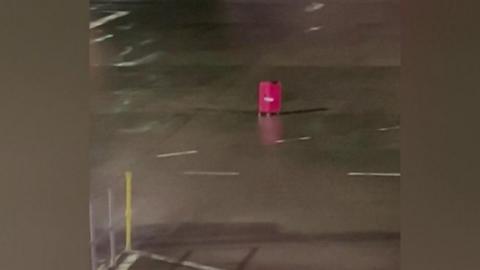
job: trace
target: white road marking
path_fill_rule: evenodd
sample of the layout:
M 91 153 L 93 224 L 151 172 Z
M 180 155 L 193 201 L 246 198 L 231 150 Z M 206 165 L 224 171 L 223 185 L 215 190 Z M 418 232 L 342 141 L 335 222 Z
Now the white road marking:
M 184 261 L 179 263 L 181 264 L 181 265 L 192 268 L 200 270 L 219 270 L 219 268 L 208 266 L 193 262 L 189 261 Z
M 118 67 L 130 67 L 145 64 L 150 63 L 154 61 L 158 58 L 159 54 L 158 51 L 157 53 L 153 53 L 135 60 L 129 61 L 120 62 L 112 64 L 113 66 Z
M 118 11 L 114 13 L 96 20 L 92 22 L 90 22 L 89 29 L 93 29 L 102 25 L 108 22 L 112 21 L 116 19 L 127 15 L 131 13 L 127 11 Z
M 105 4 L 95 4 L 97 5 L 92 5 L 90 6 L 90 10 L 97 10 L 102 8 L 106 6 Z
M 106 264 L 104 263 L 100 265 L 97 269 L 98 270 L 108 270 L 108 268 Z M 114 261 L 115 265 L 122 254 L 119 254 L 115 256 Z
M 124 25 L 120 25 L 116 27 L 119 30 L 123 30 L 123 31 L 132 29 L 134 25 L 133 23 L 129 23 L 131 24 Z
M 127 55 L 133 51 L 133 47 L 132 46 L 128 46 L 118 55 L 121 57 L 123 57 Z
M 137 133 L 143 133 L 148 131 L 152 129 L 157 123 L 157 121 L 152 121 L 138 127 L 125 129 L 120 129 L 119 132 L 126 133 L 134 134 Z
M 103 261 L 103 262 L 99 267 L 98 265 L 97 270 L 109 270 L 106 264 L 104 263 L 106 260 L 106 259 L 101 260 Z M 119 254 L 115 256 L 114 260 L 115 264 L 116 264 L 116 263 L 121 256 L 123 254 Z
M 306 32 L 309 33 L 307 32 L 317 31 L 323 29 L 323 26 L 313 26 L 304 31 Z
M 377 131 L 381 131 L 383 132 L 385 131 L 396 130 L 400 129 L 400 126 L 395 126 L 391 127 L 381 128 L 377 129 Z
M 385 173 L 367 172 L 352 172 L 348 173 L 348 176 L 377 176 L 394 177 L 399 177 L 402 175 L 399 173 Z
M 313 12 L 319 10 L 325 6 L 325 4 L 316 2 L 313 3 L 305 8 L 305 12 Z
M 186 171 L 182 173 L 185 175 L 199 175 L 218 176 L 237 176 L 241 174 L 238 172 L 222 172 L 204 171 Z
M 128 255 L 122 263 L 118 266 L 117 270 L 128 270 L 138 259 L 140 257 L 139 254 L 135 253 L 131 253 L 133 254 Z
M 114 37 L 114 35 L 112 34 L 108 34 L 97 38 L 90 41 L 90 44 L 98 43 Z
M 142 41 L 139 43 L 142 47 L 143 46 L 153 43 L 155 41 L 152 39 L 147 39 Z
M 178 156 L 194 154 L 198 153 L 198 151 L 196 150 L 190 150 L 188 151 L 176 152 L 160 154 L 157 155 L 157 158 L 162 158 Z
M 287 139 L 280 139 L 275 141 L 275 143 L 279 144 L 282 143 L 296 141 L 304 141 L 312 139 L 313 138 L 309 136 L 305 136 L 303 137 Z
M 190 261 L 180 261 L 176 259 L 169 257 L 161 255 L 148 253 L 146 252 L 137 251 L 136 253 L 140 255 L 141 256 L 147 257 L 151 259 L 160 261 L 165 262 L 171 264 L 176 264 L 180 265 L 199 270 L 225 270 L 223 269 L 205 265 Z

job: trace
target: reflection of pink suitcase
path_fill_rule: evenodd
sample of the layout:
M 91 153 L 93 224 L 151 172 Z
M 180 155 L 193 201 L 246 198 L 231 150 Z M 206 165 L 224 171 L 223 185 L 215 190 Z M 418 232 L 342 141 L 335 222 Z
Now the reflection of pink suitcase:
M 258 111 L 259 115 L 264 114 L 270 115 L 271 114 L 279 114 L 281 107 L 281 95 L 282 89 L 280 81 L 263 81 L 259 83 L 258 98 Z
M 258 117 L 258 129 L 260 137 L 261 142 L 265 145 L 269 145 L 276 144 L 277 140 L 283 139 L 283 134 L 282 117 Z

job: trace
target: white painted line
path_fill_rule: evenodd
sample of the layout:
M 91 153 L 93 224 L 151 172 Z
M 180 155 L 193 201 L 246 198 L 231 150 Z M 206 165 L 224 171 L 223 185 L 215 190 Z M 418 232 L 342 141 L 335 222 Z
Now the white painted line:
M 122 255 L 122 253 L 118 254 L 117 254 L 114 260 L 116 262 L 114 263 L 118 262 L 119 259 Z
M 309 33 L 307 32 L 317 31 L 323 29 L 323 26 L 313 26 L 304 31 L 306 32 Z
M 109 270 L 109 269 L 105 263 L 101 264 L 98 268 L 97 266 L 97 270 Z M 118 254 L 114 259 L 115 265 L 116 263 L 121 256 L 123 254 Z M 106 259 L 102 260 L 105 261 L 105 260 Z
M 124 25 L 120 25 L 116 27 L 118 30 L 122 30 L 124 31 L 132 29 L 134 25 L 133 23 L 129 23 L 131 24 Z
M 377 129 L 377 131 L 381 131 L 383 132 L 385 131 L 396 130 L 400 129 L 400 126 L 394 126 L 390 127 L 382 128 Z
M 157 123 L 157 121 L 152 121 L 139 126 L 134 128 L 120 129 L 119 128 L 119 132 L 132 134 L 139 133 L 143 133 L 148 131 L 152 129 Z
M 305 12 L 313 12 L 319 10 L 325 6 L 325 4 L 316 2 L 313 3 L 305 8 Z
M 128 255 L 122 263 L 118 266 L 117 270 L 128 270 L 138 259 L 140 257 L 139 254 L 133 253 L 129 255 Z
M 198 151 L 196 150 L 190 150 L 188 151 L 176 152 L 160 154 L 157 155 L 157 158 L 162 158 L 178 156 L 194 154 L 198 153 Z
M 114 37 L 114 35 L 112 34 L 109 34 L 102 36 L 98 38 L 94 39 L 90 41 L 90 44 L 98 43 Z
M 348 173 L 348 176 L 377 176 L 394 177 L 399 177 L 402 175 L 399 173 L 385 173 L 367 172 L 352 172 Z
M 312 139 L 313 138 L 309 136 L 305 136 L 303 137 L 294 138 L 288 139 L 280 139 L 275 141 L 275 143 L 279 144 L 282 143 L 296 141 L 304 141 Z
M 90 22 L 89 29 L 93 29 L 102 25 L 108 22 L 112 21 L 116 19 L 127 15 L 131 13 L 127 11 L 118 11 L 105 17 L 103 17 L 92 22 Z
M 190 261 L 180 261 L 176 259 L 169 257 L 161 255 L 148 253 L 146 252 L 137 251 L 136 253 L 142 256 L 147 257 L 151 259 L 168 263 L 173 264 L 177 264 L 191 268 L 199 270 L 225 270 L 223 269 L 205 265 Z
M 238 172 L 221 172 L 203 171 L 186 171 L 182 173 L 185 175 L 199 175 L 218 176 L 237 176 L 241 174 Z
M 132 46 L 128 46 L 118 55 L 121 57 L 123 57 L 127 55 L 133 51 L 133 47 Z
M 181 265 L 192 268 L 200 270 L 220 270 L 219 268 L 208 266 L 193 262 L 189 261 L 184 261 L 179 263 L 181 264 Z
M 170 258 L 165 256 L 154 254 L 149 254 L 149 256 L 148 257 L 155 260 L 163 261 L 169 263 L 177 263 L 177 260 L 173 259 L 175 258 Z
M 159 54 L 160 53 L 153 53 L 135 60 L 122 62 L 112 64 L 113 66 L 118 67 L 130 67 L 145 64 L 150 63 L 154 61 L 158 58 Z
M 109 270 L 109 269 L 105 263 L 101 265 L 96 269 L 99 270 Z M 120 258 L 122 254 L 119 254 L 115 256 L 114 261 L 115 266 L 116 264 L 117 263 L 119 258 Z
M 90 10 L 97 10 L 102 8 L 106 6 L 105 4 L 95 4 L 97 5 L 92 5 L 90 6 Z
M 147 39 L 142 41 L 139 43 L 142 47 L 143 46 L 150 44 L 154 42 L 154 39 Z

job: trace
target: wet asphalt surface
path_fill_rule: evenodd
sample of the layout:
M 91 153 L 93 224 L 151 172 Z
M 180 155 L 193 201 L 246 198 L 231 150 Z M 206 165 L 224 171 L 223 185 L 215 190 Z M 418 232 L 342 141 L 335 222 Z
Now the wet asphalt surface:
M 322 1 L 324 7 L 308 1 L 171 1 L 91 4 L 91 22 L 123 10 L 127 15 L 91 29 L 92 124 L 91 189 L 95 221 L 101 239 L 107 224 L 106 189 L 112 188 L 114 196 L 114 223 L 120 234 L 123 229 L 124 184 L 122 175 L 125 170 L 133 171 L 134 248 L 180 257 L 190 250 L 189 260 L 227 269 L 399 269 L 399 214 L 400 176 L 349 176 L 351 172 L 400 173 L 399 131 L 400 117 L 398 102 L 400 70 L 400 6 L 394 1 Z M 267 118 L 256 115 L 256 89 L 259 80 L 280 80 L 283 85 L 283 114 Z M 130 269 L 173 269 L 168 265 L 141 257 Z M 188 155 L 157 157 L 161 153 L 196 151 Z M 198 172 L 227 173 L 222 175 L 199 175 Z M 252 248 L 258 251 L 241 264 Z

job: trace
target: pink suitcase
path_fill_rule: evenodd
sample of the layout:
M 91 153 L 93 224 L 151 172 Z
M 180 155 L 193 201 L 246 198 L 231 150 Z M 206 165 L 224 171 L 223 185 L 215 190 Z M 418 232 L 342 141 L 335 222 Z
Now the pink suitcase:
M 258 111 L 259 115 L 265 114 L 267 115 L 280 113 L 281 107 L 281 97 L 282 87 L 280 81 L 262 81 L 259 83 L 258 96 Z

